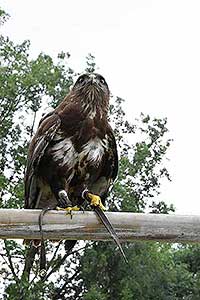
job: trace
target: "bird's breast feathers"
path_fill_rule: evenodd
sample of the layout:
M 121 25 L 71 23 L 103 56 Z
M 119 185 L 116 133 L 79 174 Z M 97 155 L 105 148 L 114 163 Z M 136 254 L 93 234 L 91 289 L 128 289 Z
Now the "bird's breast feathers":
M 52 159 L 57 162 L 60 167 L 66 166 L 69 168 L 73 168 L 78 162 L 78 165 L 82 165 L 83 160 L 84 161 L 84 165 L 88 164 L 92 164 L 94 166 L 98 167 L 98 166 L 102 160 L 103 156 L 108 149 L 108 140 L 107 135 L 102 139 L 97 136 L 91 138 L 84 144 L 79 147 L 79 151 L 75 150 L 77 149 L 72 137 L 63 137 L 61 133 L 57 133 L 53 141 L 54 145 L 51 147 L 50 152 Z
M 97 165 L 100 163 L 105 152 L 108 148 L 108 142 L 106 138 L 106 136 L 104 139 L 100 139 L 100 138 L 96 136 L 95 138 L 90 139 L 87 143 L 83 145 L 82 150 L 79 154 L 79 159 L 80 161 L 85 158 L 88 163 L 92 163 Z
M 58 133 L 55 137 L 54 142 L 58 141 L 57 142 L 52 148 L 51 146 L 50 153 L 51 155 L 53 160 L 58 163 L 59 166 L 61 167 L 66 165 L 70 168 L 73 168 L 78 158 L 78 153 L 77 153 L 71 140 L 71 138 L 64 138 L 60 135 Z

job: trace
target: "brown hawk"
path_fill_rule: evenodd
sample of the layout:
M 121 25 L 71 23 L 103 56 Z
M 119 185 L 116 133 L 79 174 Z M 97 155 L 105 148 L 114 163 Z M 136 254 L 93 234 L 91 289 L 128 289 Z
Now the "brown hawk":
M 103 212 L 106 198 L 110 187 L 117 175 L 118 169 L 118 156 L 115 138 L 111 127 L 108 122 L 108 113 L 110 92 L 107 84 L 105 80 L 101 75 L 94 73 L 87 73 L 79 77 L 70 92 L 62 102 L 58 105 L 56 109 L 49 113 L 41 120 L 37 131 L 30 144 L 28 155 L 26 172 L 25 177 L 25 208 L 34 209 L 40 208 L 44 211 L 48 208 L 53 209 L 57 207 L 63 208 L 69 211 L 79 209 L 87 199 L 92 207 L 118 246 L 126 262 L 127 261 L 119 240 L 111 223 Z M 41 218 L 40 217 L 41 243 L 41 255 L 40 270 L 45 269 L 46 260 L 45 255 Z M 70 251 L 77 241 L 65 241 L 65 247 L 66 251 Z M 27 265 L 26 270 L 31 267 L 30 260 L 33 264 L 33 256 L 32 259 L 27 258 Z M 39 244 L 35 240 L 35 246 Z
M 25 177 L 25 208 L 54 208 L 58 206 L 70 210 L 81 206 L 86 199 L 91 201 L 91 205 L 103 208 L 108 192 L 110 186 L 117 175 L 118 167 L 118 158 L 115 138 L 111 127 L 108 122 L 108 116 L 109 98 L 110 94 L 108 86 L 105 80 L 101 75 L 94 73 L 88 73 L 80 76 L 69 93 L 61 103 L 52 112 L 48 114 L 41 120 L 37 131 L 30 144 Z

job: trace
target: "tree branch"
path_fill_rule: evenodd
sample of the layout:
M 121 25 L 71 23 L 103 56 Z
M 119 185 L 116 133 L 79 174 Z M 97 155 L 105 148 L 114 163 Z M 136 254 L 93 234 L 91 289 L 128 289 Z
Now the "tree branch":
M 4 241 L 5 250 L 7 255 L 8 261 L 8 265 L 12 273 L 14 280 L 15 278 L 16 283 L 20 282 L 19 281 L 19 279 L 17 275 L 16 274 L 15 269 L 13 264 L 12 259 L 10 252 L 8 248 L 7 241 Z
M 31 244 L 26 255 L 24 269 L 23 268 L 22 278 L 27 278 L 25 279 L 29 280 L 31 270 L 34 262 L 35 256 L 38 251 L 38 248 L 37 248 L 32 245 Z

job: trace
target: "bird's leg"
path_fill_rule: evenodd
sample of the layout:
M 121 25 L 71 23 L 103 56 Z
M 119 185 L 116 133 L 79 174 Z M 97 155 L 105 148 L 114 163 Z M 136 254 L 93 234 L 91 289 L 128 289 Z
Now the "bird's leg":
M 63 210 L 69 212 L 71 215 L 71 211 L 78 211 L 80 208 L 77 206 L 72 206 L 72 204 L 68 197 L 67 192 L 65 190 L 61 190 L 58 192 L 59 200 L 59 205 L 62 205 L 55 208 L 58 210 Z
M 67 190 L 68 192 L 68 187 L 65 180 L 61 179 L 58 178 L 58 176 L 54 176 L 52 179 L 50 186 L 51 186 L 51 189 L 57 199 L 58 205 L 57 209 L 60 210 L 65 210 L 70 212 L 72 210 L 77 210 L 77 209 L 73 207 L 72 203 L 69 198 L 68 195 Z
M 90 202 L 90 205 L 93 206 L 99 207 L 103 210 L 107 210 L 106 209 L 102 203 L 100 196 L 90 193 L 86 188 L 82 193 L 82 198 Z
M 59 205 L 61 208 L 70 207 L 72 207 L 72 204 L 68 197 L 67 192 L 64 190 L 60 190 L 58 193 L 59 200 L 58 198 Z

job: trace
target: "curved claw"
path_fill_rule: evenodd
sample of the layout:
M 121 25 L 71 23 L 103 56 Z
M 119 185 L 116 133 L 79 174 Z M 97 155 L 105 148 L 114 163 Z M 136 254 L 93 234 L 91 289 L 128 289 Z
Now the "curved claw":
M 73 214 L 71 213 L 74 211 L 79 211 L 80 209 L 80 207 L 76 206 L 71 206 L 64 208 L 60 207 L 56 207 L 56 210 L 66 211 L 66 215 L 70 215 L 71 219 L 72 219 Z
M 60 207 L 56 207 L 56 210 L 60 210 L 69 212 L 74 211 L 79 211 L 80 209 L 80 207 L 76 206 L 71 206 L 64 208 Z

